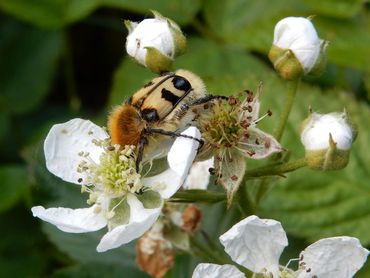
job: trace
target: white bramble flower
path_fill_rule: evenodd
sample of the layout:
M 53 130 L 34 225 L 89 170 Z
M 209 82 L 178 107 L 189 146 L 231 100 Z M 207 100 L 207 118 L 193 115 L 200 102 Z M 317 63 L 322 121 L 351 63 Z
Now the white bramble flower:
M 103 252 L 119 246 L 139 237 L 152 226 L 161 212 L 163 201 L 173 195 L 183 183 L 195 156 L 199 142 L 180 137 L 176 139 L 169 152 L 167 157 L 169 168 L 156 176 L 144 178 L 135 170 L 136 157 L 132 146 L 110 146 L 110 138 L 104 129 L 87 120 L 74 119 L 65 123 L 54 125 L 49 132 L 44 143 L 44 150 L 47 169 L 52 173 L 65 181 L 81 185 L 81 191 L 89 193 L 88 203 L 91 207 L 76 209 L 59 207 L 46 209 L 40 205 L 32 208 L 33 215 L 56 226 L 64 232 L 79 233 L 97 231 L 107 226 L 108 231 L 102 238 L 97 248 L 97 252 Z M 201 136 L 196 128 L 192 127 L 184 131 L 185 134 L 198 138 Z
M 295 79 L 305 74 L 312 73 L 320 73 L 323 69 L 325 65 L 325 57 L 324 53 L 327 46 L 327 42 L 320 39 L 310 19 L 299 17 L 288 17 L 281 20 L 276 24 L 274 32 L 273 45 L 269 53 L 269 57 L 278 73 L 285 79 Z
M 322 239 L 314 243 L 301 252 L 299 260 L 299 269 L 295 271 L 283 266 L 279 266 L 279 259 L 283 250 L 288 244 L 287 238 L 280 222 L 270 219 L 261 219 L 254 215 L 246 218 L 236 224 L 224 234 L 220 236 L 220 241 L 233 261 L 245 267 L 255 273 L 259 273 L 263 277 L 275 278 L 279 277 L 300 278 L 316 277 L 335 278 L 348 278 L 353 276 L 363 265 L 366 261 L 369 251 L 362 247 L 358 239 L 345 236 L 328 238 Z M 200 264 L 195 270 L 193 274 L 193 278 L 201 277 L 216 278 L 245 277 L 243 273 L 234 269 L 233 275 L 224 275 L 223 273 L 231 270 L 229 265 L 224 266 L 205 264 Z M 214 273 L 221 273 L 215 276 Z
M 145 19 L 139 23 L 127 21 L 124 21 L 129 32 L 126 42 L 126 50 L 129 55 L 133 57 L 136 61 L 155 72 L 169 71 L 174 58 L 179 55 L 183 54 L 186 50 L 186 38 L 182 33 L 180 27 L 173 21 L 164 17 L 157 12 L 153 11 L 155 18 Z
M 311 168 L 325 170 L 336 169 L 340 169 L 346 166 L 349 160 L 349 155 L 352 144 L 356 137 L 356 132 L 353 126 L 350 122 L 346 112 L 341 113 L 333 112 L 334 113 L 325 114 L 313 113 L 303 122 L 302 126 L 301 139 L 306 151 L 306 156 L 308 163 Z

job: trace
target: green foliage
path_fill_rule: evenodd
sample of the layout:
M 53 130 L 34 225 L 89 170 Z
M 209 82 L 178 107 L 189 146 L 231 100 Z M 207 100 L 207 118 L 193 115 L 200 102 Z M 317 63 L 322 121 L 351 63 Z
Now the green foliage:
M 2 22 L 1 30 L 2 36 L 0 43 L 0 55 L 2 58 L 0 65 L 0 89 L 1 93 L 0 100 L 0 110 L 13 113 L 24 113 L 36 108 L 48 92 L 51 83 L 53 79 L 56 66 L 57 59 L 63 46 L 61 33 L 57 31 L 47 31 L 25 26 L 12 20 L 7 20 Z
M 26 168 L 21 165 L 12 165 L 8 164 L 5 166 L 0 166 L 0 180 L 2 181 L 0 199 L 0 212 L 4 211 L 10 208 L 15 204 L 20 201 L 22 197 L 26 194 L 29 187 L 29 183 Z
M 345 107 L 360 132 L 351 152 L 350 163 L 343 171 L 321 172 L 306 169 L 287 174 L 287 178 L 275 177 L 267 179 L 269 190 L 258 206 L 253 203 L 242 212 L 236 204 L 227 211 L 223 195 L 214 194 L 214 200 L 203 206 L 203 235 L 197 233 L 196 237 L 203 247 L 213 249 L 212 255 L 227 260 L 217 238 L 248 213 L 247 209 L 262 216 L 279 220 L 292 239 L 282 261 L 295 256 L 311 242 L 323 237 L 346 235 L 358 237 L 363 245 L 370 246 L 369 222 L 370 216 L 370 169 L 370 133 L 368 128 L 370 92 L 370 15 L 369 2 L 358 0 L 297 0 L 249 0 L 187 0 L 183 1 L 163 0 L 52 0 L 1 0 L 0 5 L 0 65 L 0 189 L 0 221 L 3 225 L 0 231 L 0 277 L 149 277 L 135 265 L 135 243 L 102 253 L 96 253 L 96 247 L 106 230 L 84 234 L 67 234 L 32 217 L 30 209 L 33 205 L 73 207 L 85 207 L 87 195 L 81 194 L 79 186 L 65 183 L 47 171 L 43 157 L 42 144 L 50 125 L 76 117 L 98 119 L 104 126 L 106 117 L 112 106 L 121 104 L 155 75 L 126 56 L 124 46 L 126 29 L 118 23 L 123 19 L 137 21 L 151 16 L 151 8 L 180 24 L 188 42 L 187 52 L 175 60 L 174 69 L 184 68 L 194 72 L 202 77 L 210 94 L 230 95 L 248 89 L 255 90 L 262 80 L 261 114 L 271 108 L 273 116 L 263 120 L 257 127 L 272 134 L 284 105 L 287 86 L 274 72 L 266 56 L 272 41 L 274 26 L 282 17 L 315 15 L 313 22 L 321 39 L 329 39 L 328 66 L 320 78 L 307 78 L 301 82 L 298 94 L 282 140 L 282 145 L 287 149 L 286 158 L 297 159 L 305 155 L 299 136 L 300 123 L 307 117 L 309 106 L 321 113 L 340 111 Z M 177 255 L 175 266 L 165 277 L 189 277 L 198 261 L 211 261 L 195 248 L 198 259 L 186 254 Z M 260 187 L 260 180 L 248 180 L 241 188 L 247 192 L 251 201 L 255 201 Z M 357 277 L 369 277 L 370 267 L 368 262 Z M 247 160 L 247 170 L 267 162 Z M 112 80 L 101 81 L 104 72 L 111 74 Z M 222 193 L 221 188 L 210 185 L 210 190 Z M 80 108 L 72 103 L 82 103 Z M 199 194 L 199 202 L 204 196 Z

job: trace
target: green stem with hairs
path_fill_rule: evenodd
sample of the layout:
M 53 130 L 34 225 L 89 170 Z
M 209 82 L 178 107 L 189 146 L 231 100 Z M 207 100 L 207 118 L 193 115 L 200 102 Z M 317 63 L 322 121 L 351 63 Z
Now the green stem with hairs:
M 282 175 L 282 174 L 294 171 L 307 165 L 307 162 L 305 158 L 301 158 L 301 159 L 296 160 L 276 165 L 277 164 L 272 165 L 268 165 L 260 167 L 246 171 L 244 178 L 249 179 L 260 177 L 272 176 L 277 175 Z
M 279 122 L 277 127 L 274 133 L 274 137 L 279 141 L 280 141 L 284 132 L 287 121 L 294 102 L 298 86 L 299 80 L 300 79 L 297 79 L 292 81 L 288 81 L 288 90 L 287 94 L 284 108 L 280 116 Z
M 171 202 L 188 203 L 200 202 L 203 203 L 210 203 L 210 204 L 219 202 L 226 201 L 226 194 L 224 193 L 215 192 L 203 190 L 187 190 L 183 191 L 180 191 L 174 194 L 172 198 L 168 200 Z
M 294 79 L 296 80 L 288 81 L 288 89 L 285 102 L 285 105 L 281 114 L 279 120 L 278 124 L 274 133 L 274 138 L 275 136 L 276 140 L 280 141 L 283 135 L 289 115 L 292 109 L 295 98 L 297 91 L 298 86 L 300 79 Z M 269 189 L 269 183 L 267 178 L 263 178 L 260 183 L 258 189 L 256 196 L 255 204 L 257 207 L 259 203 L 262 198 Z M 273 161 L 275 157 L 269 161 Z M 268 168 L 270 167 L 266 166 L 268 170 Z

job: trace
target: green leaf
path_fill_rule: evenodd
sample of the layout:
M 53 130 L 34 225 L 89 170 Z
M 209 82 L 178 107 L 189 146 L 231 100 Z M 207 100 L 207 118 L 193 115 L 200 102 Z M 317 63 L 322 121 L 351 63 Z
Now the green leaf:
M 301 5 L 299 1 L 285 0 L 276 1 L 262 0 L 251 0 L 247 1 L 243 0 L 230 0 L 226 1 L 210 0 L 205 0 L 204 5 L 204 13 L 206 21 L 214 33 L 223 38 L 228 38 L 232 43 L 233 34 L 237 33 L 240 29 L 254 22 L 270 16 L 289 7 L 294 7 L 298 10 Z M 250 37 L 250 40 L 254 40 L 254 37 Z
M 12 21 L 7 21 L 1 27 L 1 31 L 5 34 L 3 39 L 0 43 L 0 55 L 2 58 L 0 65 L 0 110 L 15 113 L 23 113 L 34 109 L 42 100 L 47 93 L 53 79 L 63 40 L 60 32 L 54 31 L 47 31 L 28 27 Z
M 135 63 L 133 60 L 125 58 L 116 70 L 113 77 L 113 81 L 112 88 L 109 95 L 108 107 L 111 107 L 113 105 L 119 105 L 125 101 L 145 84 L 153 78 L 156 77 L 149 70 Z
M 4 211 L 8 209 L 14 205 L 22 198 L 29 187 L 28 175 L 25 167 L 20 165 L 4 165 L 0 167 L 1 192 L 0 197 L 0 212 Z
M 130 277 L 144 278 L 151 277 L 144 273 L 140 271 L 137 267 L 133 266 L 126 266 L 118 264 L 102 263 L 88 263 L 75 266 L 63 268 L 63 269 L 55 272 L 52 276 L 52 278 L 99 278 L 103 277 L 120 278 L 132 278 Z M 123 262 L 126 258 L 121 258 Z
M 58 28 L 83 18 L 92 12 L 98 6 L 99 0 L 41 0 L 32 1 L 24 0 L 2 0 L 0 3 L 0 8 L 4 11 L 20 19 L 31 23 L 41 27 L 54 28 Z
M 206 40 L 198 38 L 190 38 L 188 41 L 188 53 L 175 59 L 175 68 L 183 68 L 194 72 L 202 77 L 207 87 L 208 91 L 214 94 L 230 94 L 244 90 L 247 85 L 244 81 L 246 76 L 252 74 L 255 76 L 259 74 L 271 72 L 271 70 L 257 59 L 247 53 L 241 48 L 224 45 L 221 46 Z
M 134 1 L 128 0 L 101 0 L 101 3 L 103 6 L 119 8 L 130 11 L 135 12 L 144 13 L 148 17 L 152 17 L 150 10 L 156 10 L 164 16 L 169 18 L 173 20 L 179 24 L 185 24 L 190 23 L 196 14 L 199 10 L 201 6 L 201 0 L 184 0 L 180 1 L 162 0 L 156 0 L 154 4 L 151 0 L 138 0 Z
M 358 14 L 361 9 L 363 2 L 362 0 L 308 0 L 304 0 L 304 3 L 311 9 L 315 10 L 315 14 L 323 15 L 332 17 L 343 18 L 351 18 Z
M 47 235 L 50 241 L 56 245 L 60 250 L 68 255 L 73 259 L 81 263 L 109 263 L 127 266 L 133 266 L 135 263 L 134 259 L 135 257 L 134 242 L 125 245 L 119 248 L 113 249 L 103 253 L 97 253 L 96 248 L 101 238 L 108 230 L 104 229 L 102 231 L 80 234 L 67 233 L 60 230 L 48 223 L 42 223 L 43 230 Z

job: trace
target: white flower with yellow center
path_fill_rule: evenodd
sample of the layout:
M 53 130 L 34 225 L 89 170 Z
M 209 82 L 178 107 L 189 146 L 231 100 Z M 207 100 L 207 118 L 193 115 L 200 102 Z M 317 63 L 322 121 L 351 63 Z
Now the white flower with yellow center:
M 366 261 L 369 251 L 362 247 L 358 239 L 352 237 L 342 236 L 322 239 L 308 246 L 305 250 L 301 252 L 299 260 L 299 269 L 295 271 L 283 266 L 279 266 L 279 258 L 284 249 L 288 244 L 288 240 L 280 222 L 270 219 L 261 219 L 254 215 L 246 218 L 236 224 L 224 234 L 220 236 L 220 241 L 233 261 L 243 266 L 253 272 L 261 275 L 257 277 L 272 278 L 306 278 L 310 277 L 341 278 L 348 278 L 353 276 L 363 265 Z M 203 264 L 199 264 L 196 268 L 193 274 L 193 278 L 203 277 L 212 278 L 239 278 L 246 276 L 234 266 L 229 265 Z
M 132 146 L 119 147 L 110 145 L 110 138 L 104 129 L 87 120 L 74 119 L 65 123 L 54 125 L 45 139 L 44 148 L 47 169 L 52 173 L 65 181 L 81 185 L 82 192 L 89 192 L 88 203 L 91 207 L 76 209 L 59 207 L 46 209 L 40 205 L 32 208 L 33 215 L 54 225 L 64 232 L 79 233 L 97 231 L 107 226 L 108 231 L 102 238 L 97 248 L 97 252 L 103 252 L 119 246 L 139 237 L 152 226 L 160 214 L 164 199 L 171 197 L 183 183 L 187 175 L 197 151 L 198 141 L 180 137 L 176 139 L 167 156 L 169 168 L 156 176 L 144 178 L 135 170 L 135 154 Z M 196 128 L 192 127 L 182 133 L 198 138 L 200 137 L 199 132 Z

